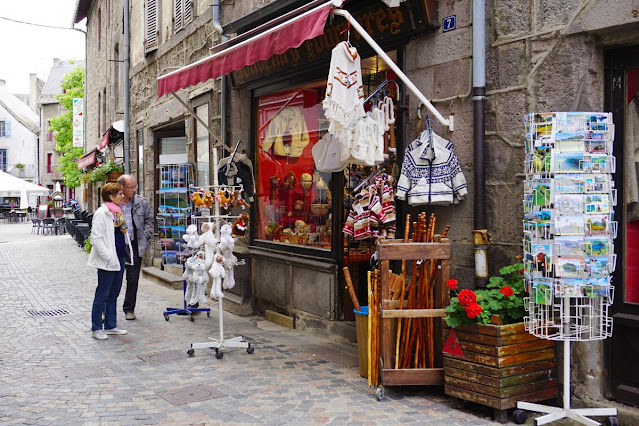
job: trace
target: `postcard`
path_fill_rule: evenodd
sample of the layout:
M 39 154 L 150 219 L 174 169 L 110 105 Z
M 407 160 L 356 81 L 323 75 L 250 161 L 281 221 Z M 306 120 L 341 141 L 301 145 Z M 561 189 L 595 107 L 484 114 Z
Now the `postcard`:
M 608 131 L 612 123 L 612 118 L 610 113 L 584 113 L 586 116 L 586 127 L 588 130 L 599 131 Z
M 574 173 L 579 172 L 583 170 L 584 154 L 580 152 L 554 152 L 554 171 L 557 173 Z
M 584 193 L 584 174 L 560 174 L 555 176 L 554 181 L 554 189 L 556 193 Z
M 609 237 L 587 236 L 585 239 L 585 252 L 587 256 L 601 256 L 610 254 L 611 242 Z
M 565 278 L 560 280 L 558 284 L 555 288 L 555 295 L 558 297 L 580 297 L 584 295 L 584 280 L 581 278 Z
M 578 234 L 583 235 L 585 227 L 584 224 L 584 219 L 583 215 L 563 215 L 555 217 L 555 234 Z
M 556 195 L 555 204 L 555 209 L 558 215 L 576 215 L 584 213 L 584 196 L 580 194 L 565 193 Z
M 607 174 L 589 174 L 585 176 L 585 192 L 601 192 L 606 193 L 610 192 L 611 185 L 610 184 L 610 176 Z
M 610 219 L 609 215 L 604 215 L 594 214 L 588 216 L 586 222 L 586 230 L 590 235 L 595 234 L 609 234 L 609 227 Z
M 585 127 L 585 117 L 583 113 L 579 112 L 557 112 L 555 119 L 555 126 L 558 131 L 566 131 L 564 132 L 583 130 Z
M 556 256 L 584 256 L 584 238 L 581 236 L 573 236 L 557 235 L 554 239 L 555 246 L 555 250 L 554 252 Z
M 594 194 L 587 194 L 585 198 L 585 212 L 588 214 L 606 214 L 610 213 L 610 206 L 609 195 L 605 194 Z
M 534 179 L 532 183 L 533 189 L 533 196 L 534 194 L 533 205 L 535 206 L 550 207 L 551 203 L 551 191 L 552 179 Z
M 591 298 L 598 297 L 610 297 L 611 293 L 610 277 L 596 277 L 594 278 L 586 278 L 586 284 L 585 288 L 586 292 L 586 296 Z
M 584 257 L 557 257 L 555 263 L 555 272 L 556 276 L 561 277 L 579 277 L 583 276 L 584 272 Z
M 583 157 L 583 169 L 585 173 L 610 173 L 610 164 L 608 160 L 608 155 L 604 154 L 588 154 Z
M 569 152 L 581 152 L 585 150 L 584 144 L 584 140 L 586 136 L 586 133 L 582 131 L 569 132 L 565 131 L 560 131 L 555 134 L 555 148 L 557 151 L 566 153 Z
M 608 256 L 595 256 L 591 257 L 585 257 L 585 273 L 587 277 L 605 277 L 609 275 L 608 264 L 609 260 Z
M 605 154 L 609 153 L 610 148 L 609 147 L 609 141 L 600 139 L 587 139 L 584 141 L 585 151 L 589 153 L 598 153 Z M 591 132 L 590 136 L 599 136 L 600 133 Z
M 553 300 L 553 279 L 544 277 L 533 277 L 532 287 L 533 287 L 532 297 L 535 304 L 547 305 L 551 305 Z
M 535 147 L 532 160 L 533 162 L 532 166 L 534 173 L 551 172 L 552 156 L 552 148 L 548 146 L 542 146 L 540 147 Z
M 526 252 L 524 256 L 524 265 L 525 273 L 533 275 L 534 263 L 534 258 L 531 253 Z
M 534 261 L 534 268 L 537 272 L 541 272 L 542 275 L 546 275 L 550 270 L 552 262 L 552 254 L 553 252 L 551 244 L 531 244 L 532 253 L 531 251 Z

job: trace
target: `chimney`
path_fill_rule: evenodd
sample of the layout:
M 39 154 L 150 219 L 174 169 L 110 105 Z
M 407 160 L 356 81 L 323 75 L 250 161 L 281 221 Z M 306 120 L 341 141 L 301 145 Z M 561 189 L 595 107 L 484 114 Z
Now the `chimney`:
M 53 58 L 53 66 L 57 66 L 60 63 L 61 59 L 59 58 Z
M 1 79 L 0 80 L 0 87 L 5 87 L 6 85 L 6 84 L 5 80 Z
M 29 106 L 34 112 L 39 113 L 38 104 L 37 106 L 37 101 L 41 93 L 38 87 L 38 81 L 37 74 L 31 72 L 30 77 L 29 100 Z

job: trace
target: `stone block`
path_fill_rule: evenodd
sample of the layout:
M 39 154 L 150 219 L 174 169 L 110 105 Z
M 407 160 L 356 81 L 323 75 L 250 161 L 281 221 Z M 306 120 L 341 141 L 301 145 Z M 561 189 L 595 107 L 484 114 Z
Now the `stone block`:
M 523 123 L 524 116 L 528 111 L 526 92 L 522 91 L 517 91 L 513 92 L 501 93 L 492 96 L 493 100 L 496 104 L 496 109 L 499 132 L 512 143 L 519 143 L 523 141 L 524 128 Z
M 521 34 L 529 33 L 531 29 L 531 14 L 533 6 L 532 0 L 500 0 L 494 2 L 494 29 L 497 37 L 510 37 Z
M 311 268 L 297 266 L 293 268 L 292 281 L 292 304 L 295 308 L 318 316 L 323 318 L 332 319 L 333 314 L 330 310 L 336 285 L 336 277 L 334 272 L 330 271 L 322 271 Z
M 472 49 L 471 40 L 471 31 L 468 27 L 457 30 L 418 39 L 411 42 L 408 46 L 408 56 L 414 54 L 416 60 L 415 65 L 418 68 L 424 68 L 429 66 L 441 64 L 464 58 L 470 57 Z
M 466 94 L 469 89 L 469 81 L 471 62 L 469 59 L 460 59 L 434 66 L 434 98 L 441 99 Z
M 287 285 L 290 280 L 290 265 L 275 260 L 271 258 L 257 257 L 254 258 L 253 271 L 258 271 L 259 273 L 255 272 L 255 276 L 253 277 L 255 296 L 280 305 L 287 305 Z
M 468 5 L 468 0 L 440 0 L 438 3 L 438 15 L 440 22 L 446 17 L 453 15 L 456 15 L 456 20 L 457 28 L 469 27 L 471 23 L 471 9 Z M 438 32 L 442 32 L 441 28 Z
M 539 0 L 536 14 L 535 27 L 535 31 L 542 31 L 553 28 L 559 27 L 568 23 L 570 19 L 582 2 L 579 0 Z

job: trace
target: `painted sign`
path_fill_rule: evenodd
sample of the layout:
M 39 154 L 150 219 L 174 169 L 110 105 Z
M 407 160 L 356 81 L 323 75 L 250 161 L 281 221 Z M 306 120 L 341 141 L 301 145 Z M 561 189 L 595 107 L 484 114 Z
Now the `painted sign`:
M 442 31 L 445 32 L 453 30 L 457 29 L 456 28 L 456 15 L 452 15 L 443 19 L 442 26 Z
M 84 128 L 84 116 L 83 112 L 84 108 L 83 98 L 74 98 L 73 101 L 73 147 L 84 147 L 84 136 L 83 132 Z

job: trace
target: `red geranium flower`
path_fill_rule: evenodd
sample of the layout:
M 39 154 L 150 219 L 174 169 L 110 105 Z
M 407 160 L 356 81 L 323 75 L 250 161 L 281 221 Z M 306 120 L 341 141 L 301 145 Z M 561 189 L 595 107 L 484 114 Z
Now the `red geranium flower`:
M 446 286 L 452 290 L 456 290 L 457 288 L 458 282 L 456 279 L 452 278 L 447 281 Z
M 476 296 L 474 292 L 466 289 L 465 289 L 460 292 L 458 299 L 459 301 L 462 306 L 467 307 L 471 304 L 476 302 Z
M 508 286 L 504 286 L 499 292 L 503 294 L 504 296 L 508 298 L 512 296 L 514 293 L 512 289 Z
M 465 309 L 467 316 L 471 319 L 473 319 L 482 312 L 482 309 L 480 305 L 474 302 L 467 305 Z

